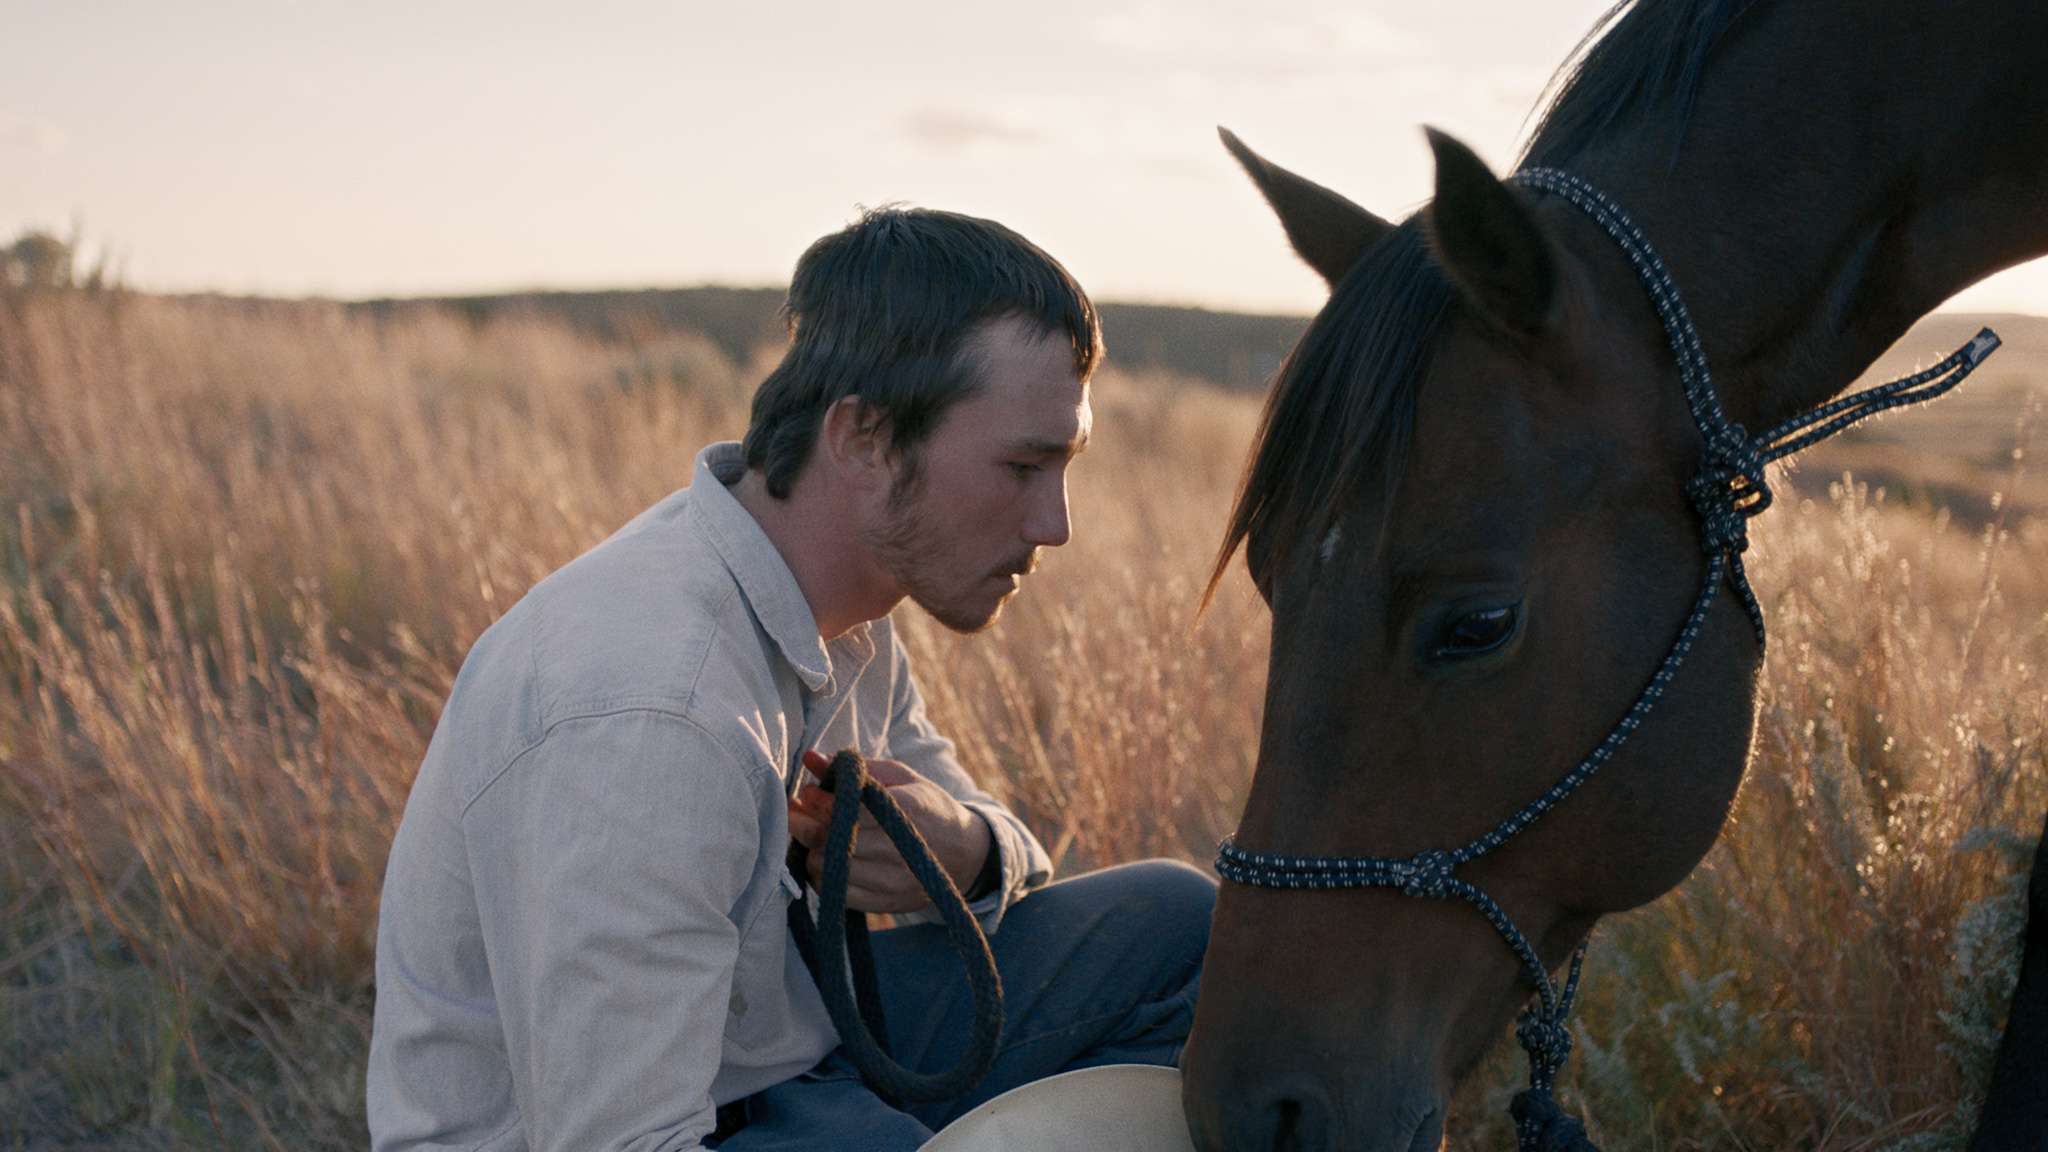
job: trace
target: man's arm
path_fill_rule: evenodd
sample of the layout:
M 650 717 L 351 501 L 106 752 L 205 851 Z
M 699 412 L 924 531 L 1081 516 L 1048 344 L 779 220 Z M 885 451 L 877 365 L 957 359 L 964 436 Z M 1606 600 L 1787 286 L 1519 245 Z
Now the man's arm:
M 985 820 L 992 834 L 991 854 L 997 858 L 998 878 L 991 892 L 970 904 L 986 932 L 994 932 L 1008 906 L 1027 892 L 1051 882 L 1053 867 L 1048 853 L 1022 820 L 978 785 L 957 763 L 952 743 L 932 727 L 906 653 L 892 628 L 891 690 L 890 755 L 937 784 Z
M 560 721 L 471 805 L 463 817 L 476 877 L 486 953 L 510 1052 L 515 1091 L 533 1152 L 604 1150 L 659 1152 L 697 1148 L 716 1124 L 710 1087 L 718 1069 L 739 943 L 736 907 L 747 887 L 760 845 L 760 802 L 754 770 L 687 718 L 648 708 Z

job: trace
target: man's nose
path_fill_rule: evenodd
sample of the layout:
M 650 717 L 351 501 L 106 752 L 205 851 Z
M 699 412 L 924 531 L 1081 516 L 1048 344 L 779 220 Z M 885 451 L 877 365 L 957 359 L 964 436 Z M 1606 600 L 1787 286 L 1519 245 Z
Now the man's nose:
M 1033 508 L 1025 526 L 1026 542 L 1036 547 L 1057 547 L 1067 543 L 1071 536 L 1071 521 L 1065 475 L 1061 475 L 1056 485 L 1047 485 L 1048 491 Z

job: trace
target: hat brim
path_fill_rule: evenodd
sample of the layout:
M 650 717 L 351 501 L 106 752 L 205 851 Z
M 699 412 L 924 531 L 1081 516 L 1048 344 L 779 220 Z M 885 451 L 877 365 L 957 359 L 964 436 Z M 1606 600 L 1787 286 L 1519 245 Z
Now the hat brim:
M 1181 1075 L 1175 1068 L 1125 1063 L 1080 1069 L 1023 1085 L 986 1102 L 955 1121 L 923 1146 L 923 1152 L 1177 1152 L 1194 1152 L 1181 1104 Z

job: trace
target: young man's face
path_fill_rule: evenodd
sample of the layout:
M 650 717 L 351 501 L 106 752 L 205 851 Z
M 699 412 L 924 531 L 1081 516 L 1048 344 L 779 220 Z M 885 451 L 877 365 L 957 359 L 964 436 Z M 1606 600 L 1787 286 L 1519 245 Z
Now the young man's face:
M 1054 337 L 1029 322 L 1007 317 L 983 325 L 964 351 L 981 373 L 981 389 L 950 407 L 920 447 L 915 477 L 897 490 L 864 535 L 878 560 L 909 597 L 947 627 L 967 633 L 988 627 L 1037 562 L 1037 549 L 1063 545 L 1071 535 L 1065 484 L 1067 467 L 1086 444 L 1093 423 L 1087 383 L 1076 378 L 1073 352 L 1064 336 Z

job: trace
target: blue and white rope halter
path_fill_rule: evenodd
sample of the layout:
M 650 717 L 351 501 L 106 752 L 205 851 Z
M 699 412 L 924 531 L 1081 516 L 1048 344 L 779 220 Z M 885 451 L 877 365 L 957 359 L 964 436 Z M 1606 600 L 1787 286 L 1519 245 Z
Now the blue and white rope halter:
M 1522 1012 L 1515 1032 L 1530 1061 L 1530 1086 L 1512 1102 L 1521 1152 L 1563 1152 L 1593 1149 L 1578 1121 L 1563 1114 L 1553 1096 L 1555 1082 L 1573 1044 L 1566 1020 L 1577 991 L 1586 945 L 1579 944 L 1560 989 L 1531 943 L 1494 899 L 1455 873 L 1459 867 L 1492 852 L 1572 794 L 1614 755 L 1660 700 L 1695 642 L 1724 580 L 1733 587 L 1763 646 L 1765 622 L 1740 558 L 1748 546 L 1747 521 L 1772 504 L 1764 467 L 1880 412 L 1937 398 L 1958 384 L 2000 345 L 1988 327 L 1950 357 L 1921 372 L 1845 397 L 1771 427 L 1757 438 L 1727 418 L 1715 393 L 1701 344 L 1675 283 L 1642 232 L 1615 202 L 1582 179 L 1560 170 L 1535 167 L 1510 177 L 1513 183 L 1564 199 L 1590 216 L 1624 251 L 1657 310 L 1676 361 L 1687 402 L 1704 444 L 1703 463 L 1685 489 L 1701 521 L 1702 548 L 1708 559 L 1702 586 L 1674 642 L 1633 704 L 1596 747 L 1546 792 L 1483 835 L 1457 849 L 1430 849 L 1408 858 L 1293 856 L 1242 851 L 1228 838 L 1220 846 L 1216 869 L 1227 880 L 1248 886 L 1289 889 L 1392 888 L 1415 898 L 1465 900 L 1477 908 L 1513 950 L 1540 1003 Z

